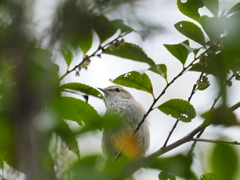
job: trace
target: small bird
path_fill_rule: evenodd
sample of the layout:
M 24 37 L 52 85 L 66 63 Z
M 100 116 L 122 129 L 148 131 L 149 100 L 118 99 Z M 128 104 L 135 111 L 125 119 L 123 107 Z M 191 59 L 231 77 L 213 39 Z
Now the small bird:
M 144 156 L 149 147 L 150 141 L 149 129 L 149 125 L 146 118 L 144 122 L 139 129 L 132 137 L 131 135 L 136 128 L 142 120 L 146 112 L 140 103 L 138 103 L 130 93 L 125 89 L 120 86 L 115 85 L 103 89 L 101 88 L 97 88 L 104 93 L 105 98 L 105 102 L 107 110 L 106 115 L 114 115 L 116 119 L 119 119 L 120 122 L 114 126 L 112 126 L 109 128 L 104 128 L 103 132 L 102 141 L 102 149 L 106 156 L 110 158 L 116 158 L 117 154 L 121 151 L 121 155 L 122 154 L 130 158 L 137 158 L 141 156 Z M 110 118 L 109 120 L 114 120 Z

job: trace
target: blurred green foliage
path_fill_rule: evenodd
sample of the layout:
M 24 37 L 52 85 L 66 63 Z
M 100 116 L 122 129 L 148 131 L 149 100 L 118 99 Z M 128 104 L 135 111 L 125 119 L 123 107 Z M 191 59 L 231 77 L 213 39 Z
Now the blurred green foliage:
M 101 153 L 82 157 L 77 138 L 87 132 L 99 131 L 105 128 L 115 128 L 118 122 L 117 118 L 107 116 L 101 117 L 91 104 L 87 102 L 88 97 L 104 99 L 98 90 L 85 84 L 73 82 L 61 84 L 60 80 L 72 72 L 79 74 L 82 68 L 88 69 L 92 57 L 100 57 L 104 53 L 133 61 L 149 64 L 149 70 L 158 74 L 166 80 L 166 87 L 160 95 L 158 99 L 153 96 L 153 106 L 157 102 L 171 84 L 184 73 L 189 70 L 199 72 L 204 75 L 196 85 L 196 90 L 206 90 L 211 84 L 206 77 L 211 75 L 217 78 L 219 94 L 217 99 L 222 98 L 220 106 L 204 114 L 206 126 L 213 125 L 239 126 L 236 117 L 226 104 L 227 100 L 226 87 L 233 78 L 239 81 L 240 69 L 240 13 L 239 3 L 235 5 L 228 11 L 219 16 L 219 2 L 215 0 L 187 0 L 186 4 L 178 0 L 177 4 L 179 11 L 196 22 L 187 21 L 183 20 L 175 24 L 175 28 L 189 39 L 181 43 L 170 45 L 164 45 L 170 53 L 180 61 L 183 66 L 181 72 L 171 82 L 167 78 L 167 66 L 163 64 L 156 64 L 139 46 L 124 41 L 124 36 L 136 30 L 124 23 L 122 19 L 109 20 L 107 13 L 117 12 L 124 5 L 134 8 L 140 0 L 96 0 L 92 1 L 84 0 L 63 1 L 59 3 L 48 31 L 49 45 L 45 48 L 33 31 L 32 12 L 33 5 L 26 0 L 0 0 L 0 167 L 4 173 L 6 164 L 16 171 L 24 173 L 27 179 L 46 180 L 105 179 L 122 179 L 128 176 L 137 161 L 144 167 L 160 170 L 159 180 L 174 179 L 178 177 L 193 179 L 197 178 L 191 167 L 194 160 L 191 156 L 183 154 L 163 158 L 147 159 L 136 161 L 121 156 L 116 162 L 107 161 Z M 213 180 L 217 176 L 218 180 L 235 179 L 239 165 L 239 157 L 236 149 L 229 145 L 218 144 L 213 147 L 209 160 L 213 173 L 206 173 L 200 177 L 204 180 Z M 188 122 L 196 116 L 196 111 L 190 103 L 184 100 L 173 99 L 158 106 L 158 109 L 184 122 Z M 153 85 L 149 76 L 145 73 L 141 74 L 135 71 L 131 71 L 119 76 L 111 82 L 121 85 L 141 90 L 153 94 Z M 53 63 L 52 54 L 54 48 L 59 50 L 69 68 L 59 78 L 58 65 Z M 159 30 L 163 28 L 135 17 L 134 21 L 138 22 L 147 31 Z M 188 55 L 192 53 L 190 45 L 191 40 L 200 44 L 199 48 L 193 50 L 194 58 L 189 65 L 186 65 Z M 84 55 L 83 59 L 71 69 L 76 50 L 80 50 Z M 214 16 L 201 16 L 197 10 L 205 6 Z M 98 38 L 98 46 L 92 54 L 88 54 L 89 49 L 92 48 L 94 33 Z M 65 92 L 80 94 L 86 101 L 64 95 Z M 69 122 L 77 123 L 81 128 L 75 131 L 69 126 Z M 153 109 L 152 105 L 149 112 Z

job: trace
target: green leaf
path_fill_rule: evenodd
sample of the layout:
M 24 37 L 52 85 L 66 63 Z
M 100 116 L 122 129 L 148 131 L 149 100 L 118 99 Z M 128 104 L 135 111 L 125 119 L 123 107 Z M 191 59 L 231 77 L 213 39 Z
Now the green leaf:
M 228 19 L 226 27 L 227 35 L 221 39 L 223 39 L 223 41 L 224 47 L 226 51 L 226 53 L 228 57 L 228 61 L 233 62 L 240 62 L 240 50 L 239 52 L 240 46 L 240 38 L 239 34 L 240 30 L 240 22 L 239 24 L 240 18 L 240 12 L 236 12 Z
M 4 111 L 0 111 L 0 133 L 1 131 L 0 142 L 1 146 L 0 151 L 0 160 L 3 164 L 3 161 L 12 167 L 20 171 L 19 166 L 17 166 L 17 155 L 16 157 L 17 152 L 15 143 L 14 143 L 16 138 L 14 134 L 15 130 L 10 119 L 8 113 L 7 115 Z M 5 165 L 0 163 L 2 167 L 3 166 Z M 1 88 L 3 88 L 2 84 L 1 83 Z M 7 83 L 3 84 L 6 85 L 6 84 Z
M 178 154 L 170 157 L 160 158 L 156 158 L 147 166 L 150 168 L 157 169 L 167 173 L 173 174 L 177 176 L 182 177 L 185 179 L 194 179 L 194 174 L 191 170 L 192 161 L 192 157 L 190 156 L 186 156 Z
M 59 112 L 60 112 L 63 119 L 70 120 L 77 122 L 81 126 L 83 121 L 86 124 L 94 125 L 100 123 L 98 122 L 100 118 L 100 117 L 96 110 L 90 105 L 83 101 L 82 100 L 70 97 L 62 97 L 61 96 L 60 101 L 58 104 L 59 108 Z
M 227 14 L 228 15 L 232 13 L 239 12 L 240 10 L 240 2 L 239 2 L 233 6 L 229 11 Z
M 224 28 L 225 30 L 226 23 L 228 20 L 224 17 L 214 17 L 202 16 L 200 19 L 200 23 L 202 26 L 202 27 L 208 36 L 209 36 L 210 40 L 214 41 L 217 37 L 219 37 L 220 34 L 224 33 Z
M 200 180 L 218 180 L 218 177 L 216 173 L 212 172 L 208 173 L 206 173 L 202 175 L 201 174 Z
M 164 172 L 161 172 L 158 176 L 159 180 L 176 180 L 176 178 L 173 174 L 167 173 L 163 171 Z
M 181 0 L 177 0 L 177 4 L 179 11 L 183 13 L 185 15 L 197 21 L 199 21 L 200 15 L 198 12 L 198 9 L 202 7 L 203 7 L 203 3 L 202 0 L 187 0 L 187 2 L 186 3 L 182 3 Z
M 117 77 L 116 79 L 112 80 L 113 83 L 124 86 L 137 89 L 140 90 L 145 91 L 153 95 L 152 83 L 151 82 L 149 78 L 146 73 L 140 74 L 140 73 L 135 71 L 131 71 L 131 72 L 126 73 Z
M 175 57 L 184 65 L 187 59 L 189 52 L 187 48 L 182 44 L 184 44 L 189 46 L 189 41 L 187 40 L 183 42 L 178 44 L 170 45 L 164 44 L 164 45 L 171 54 Z
M 239 169 L 239 165 L 238 158 L 239 160 L 238 154 L 239 154 L 235 147 L 233 145 L 223 144 L 216 144 L 213 148 L 210 158 L 210 164 L 214 172 L 216 172 L 218 175 L 218 180 L 235 179 Z
M 105 53 L 111 55 L 117 56 L 123 58 L 132 60 L 149 64 L 151 66 L 155 66 L 155 64 L 153 60 L 148 57 L 142 49 L 138 46 L 134 44 L 129 43 L 125 43 L 123 46 L 119 45 L 118 45 L 114 51 L 111 47 L 111 46 L 107 48 L 104 52 Z
M 210 72 L 206 72 L 206 65 L 203 65 L 199 63 L 197 63 L 193 65 L 189 70 L 190 71 L 203 72 L 210 74 L 208 73 Z
M 205 120 L 207 124 L 219 125 L 228 126 L 226 127 L 233 126 L 239 126 L 240 124 L 237 119 L 235 115 L 232 111 L 228 110 L 230 109 L 222 105 L 221 106 L 215 109 L 208 111 L 201 115 L 202 117 L 206 119 L 207 120 Z
M 100 43 L 102 43 L 113 36 L 116 32 L 118 28 L 119 27 L 116 27 L 114 23 L 109 21 L 105 16 L 100 16 L 96 18 L 95 17 L 93 25 L 94 29 L 98 36 L 100 40 Z
M 70 171 L 71 173 L 71 180 L 109 180 L 114 179 L 114 178 L 110 176 L 110 173 L 102 172 L 99 167 L 99 165 L 104 163 L 101 156 L 97 155 L 90 155 L 92 156 L 87 156 L 83 157 L 79 160 L 74 162 L 70 167 L 69 173 Z M 115 179 L 117 179 L 116 177 Z
M 202 48 L 198 48 L 198 49 L 193 50 L 194 55 L 196 56 L 200 50 Z
M 159 110 L 168 115 L 170 115 L 175 118 L 179 119 L 181 121 L 186 122 L 190 122 L 191 120 L 191 119 L 195 118 L 196 114 L 194 107 L 188 102 L 184 100 L 180 99 L 172 99 L 164 103 L 157 107 Z
M 76 83 L 70 83 L 64 84 L 60 86 L 60 90 L 63 91 L 69 90 L 78 91 L 87 95 L 93 96 L 98 98 L 103 99 L 103 97 L 101 93 L 99 91 L 92 87 L 85 84 L 78 83 L 74 82 Z
M 121 30 L 121 34 L 122 33 L 133 31 L 133 29 L 124 24 L 123 20 L 116 20 L 110 21 L 104 16 L 99 16 L 94 19 L 93 27 L 99 38 L 101 44 L 107 40 L 108 39 L 112 37 L 117 31 L 119 29 Z
M 152 67 L 147 70 L 149 70 L 156 73 L 157 74 L 158 74 L 164 78 L 166 81 L 167 79 L 167 66 L 164 64 L 157 64 L 156 66 L 152 66 Z
M 79 47 L 80 47 L 83 52 L 84 56 L 90 48 L 91 48 L 93 39 L 92 38 L 93 35 L 91 30 L 90 30 L 88 31 L 87 31 L 83 33 L 80 35 L 78 36 L 80 36 L 80 40 L 78 42 Z M 79 33 L 81 33 L 80 31 Z
M 218 16 L 219 4 L 218 0 L 202 0 L 204 4 L 204 6 L 206 6 L 214 16 Z
M 220 71 L 221 66 L 227 65 L 225 64 L 224 64 L 220 58 L 215 58 L 211 61 L 208 61 L 207 64 L 203 64 L 199 63 L 194 64 L 189 70 L 190 71 L 202 72 L 207 74 L 211 74 L 215 76 L 222 71 Z
M 121 33 L 124 33 L 134 31 L 132 28 L 124 24 L 123 20 L 117 19 L 119 20 L 114 20 L 112 23 L 121 30 Z
M 198 85 L 197 90 L 201 90 L 200 91 L 207 89 L 210 85 L 210 82 L 207 80 L 206 82 L 200 83 Z
M 73 54 L 72 53 L 69 49 L 64 49 L 66 50 L 62 50 L 61 53 L 68 67 L 69 67 L 71 63 L 73 58 Z
M 59 124 L 56 128 L 55 130 L 56 132 L 66 144 L 70 150 L 74 153 L 79 157 L 80 155 L 80 153 L 77 141 L 75 135 L 69 127 L 67 123 L 63 120 L 61 120 Z
M 205 46 L 205 38 L 203 33 L 201 29 L 195 24 L 191 22 L 187 21 L 181 21 L 179 22 L 174 25 L 177 30 L 181 33 L 187 37 L 204 46 Z

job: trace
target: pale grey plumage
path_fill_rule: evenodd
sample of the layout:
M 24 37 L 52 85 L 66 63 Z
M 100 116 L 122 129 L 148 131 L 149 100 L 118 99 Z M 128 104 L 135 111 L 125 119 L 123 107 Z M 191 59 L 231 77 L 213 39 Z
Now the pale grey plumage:
M 113 129 L 103 130 L 102 147 L 104 153 L 111 157 L 116 156 L 120 149 L 116 149 L 114 145 L 115 141 L 120 138 L 124 136 L 128 132 L 133 132 L 136 128 L 143 118 L 144 114 L 146 113 L 144 109 L 141 104 L 137 102 L 129 92 L 120 86 L 111 86 L 104 89 L 98 88 L 104 92 L 105 98 L 105 102 L 107 110 L 107 113 L 117 115 L 121 120 L 119 126 Z M 143 156 L 149 148 L 149 143 L 150 139 L 149 134 L 149 130 L 147 118 L 135 135 L 137 143 L 137 151 L 138 151 L 136 156 Z

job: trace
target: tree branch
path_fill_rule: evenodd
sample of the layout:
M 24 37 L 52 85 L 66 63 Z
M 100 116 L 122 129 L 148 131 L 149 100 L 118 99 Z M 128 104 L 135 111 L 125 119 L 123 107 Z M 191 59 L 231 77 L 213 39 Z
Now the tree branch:
M 240 145 L 240 142 L 234 141 L 226 141 L 216 140 L 206 139 L 196 138 L 192 138 L 192 141 L 206 142 L 211 143 L 216 143 L 217 144 L 218 143 L 223 144 L 227 144 Z
M 135 161 L 129 164 L 123 173 L 123 177 L 128 177 L 142 167 L 146 167 L 147 166 L 156 158 L 174 149 L 179 146 L 191 141 L 195 141 L 195 143 L 198 139 L 200 142 L 199 138 L 192 138 L 198 133 L 202 134 L 200 133 L 210 124 L 206 124 L 205 121 L 203 123 L 193 130 L 188 134 L 182 138 L 175 142 L 167 146 L 161 148 L 152 154 L 147 157 L 142 157 Z M 229 108 L 229 109 L 233 111 L 237 108 L 234 107 L 240 107 L 240 102 Z M 231 142 L 228 144 L 231 144 L 240 145 L 240 143 L 235 141 L 236 142 Z M 218 141 L 218 143 L 224 143 L 228 141 L 226 141 Z
M 135 172 L 142 167 L 147 166 L 156 158 L 174 149 L 179 146 L 184 144 L 192 140 L 195 135 L 203 129 L 207 127 L 206 126 L 204 122 L 196 128 L 184 137 L 173 143 L 167 146 L 163 147 L 162 146 L 159 150 L 152 154 L 147 157 L 142 157 L 135 161 L 129 164 L 125 170 L 123 174 L 124 178 L 129 176 Z

